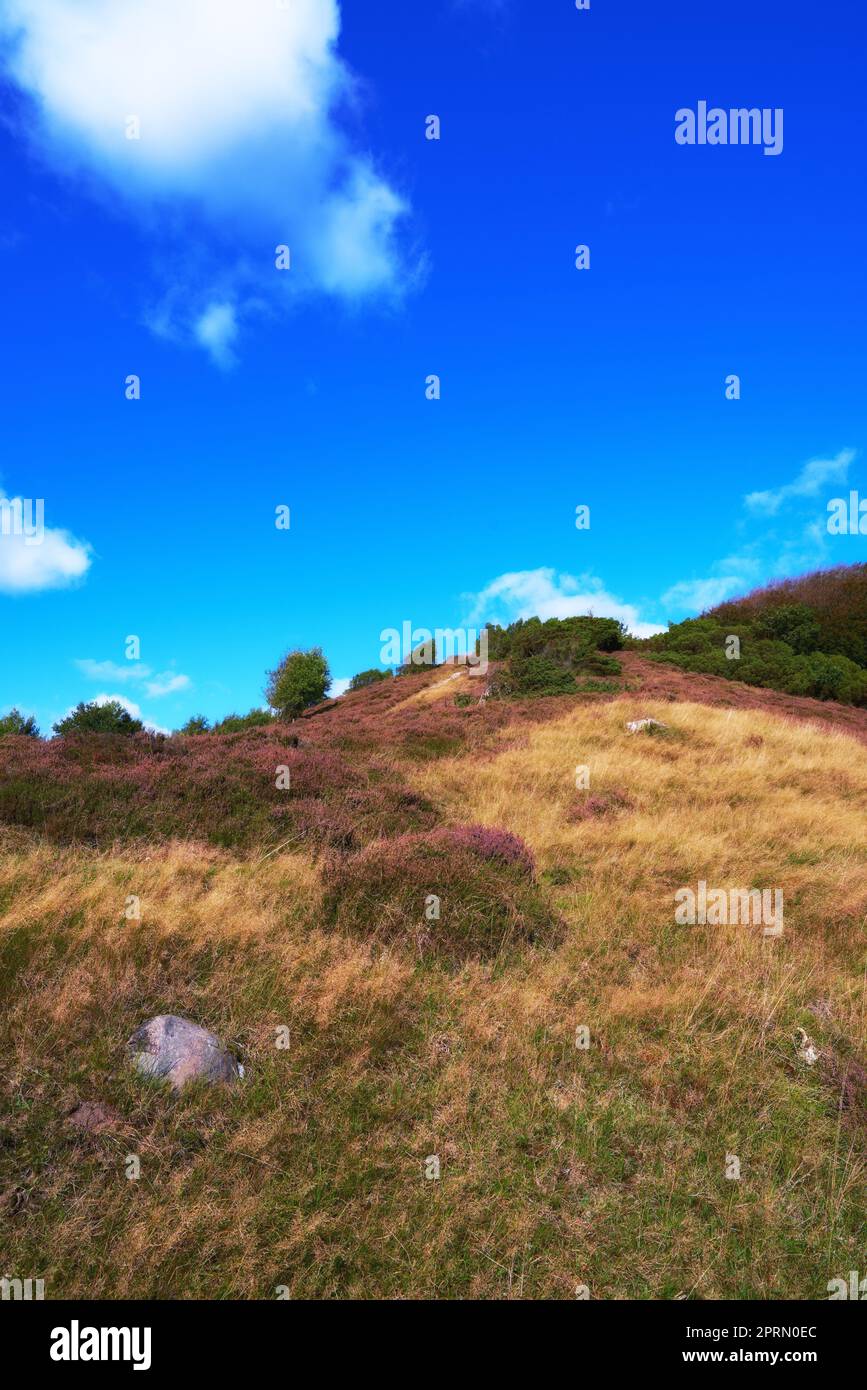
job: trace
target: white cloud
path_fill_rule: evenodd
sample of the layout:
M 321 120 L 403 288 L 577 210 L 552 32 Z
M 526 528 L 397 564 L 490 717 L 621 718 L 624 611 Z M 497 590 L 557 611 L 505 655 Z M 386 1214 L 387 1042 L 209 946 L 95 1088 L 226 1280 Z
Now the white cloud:
M 159 698 L 191 687 L 191 680 L 186 674 L 169 671 L 155 673 L 149 665 L 141 662 L 116 663 L 111 661 L 98 661 L 86 658 L 76 660 L 75 664 L 86 678 L 95 681 L 110 681 L 126 684 L 142 684 L 148 698 Z
M 543 620 L 592 614 L 597 617 L 611 617 L 623 622 L 629 631 L 637 637 L 646 637 L 665 630 L 663 626 L 641 621 L 636 608 L 607 593 L 600 580 L 592 576 L 575 577 L 567 574 L 557 574 L 553 568 L 544 567 L 535 570 L 507 573 L 490 582 L 474 599 L 472 612 L 465 622 L 465 626 L 493 620 L 501 614 L 507 622 L 536 616 Z
M 19 594 L 68 587 L 84 576 L 91 565 L 91 548 L 88 543 L 78 540 L 65 530 L 39 526 L 36 520 L 36 510 L 27 499 L 8 498 L 0 490 L 0 592 Z
M 341 23 L 338 0 L 182 0 L 0 0 L 0 36 L 9 40 L 6 64 L 13 79 L 34 99 L 33 134 L 61 168 L 97 176 L 94 187 L 117 192 L 143 217 L 150 232 L 172 226 L 174 281 L 147 317 L 156 332 L 203 346 L 221 366 L 230 364 L 240 319 L 277 297 L 318 290 L 345 297 L 400 289 L 405 280 L 394 232 L 408 206 L 337 123 L 359 110 L 359 85 L 335 51 Z M 275 269 L 275 247 L 285 244 L 291 248 L 292 270 Z M 138 121 L 138 138 L 126 138 L 132 116 Z
M 783 504 L 793 498 L 811 498 L 817 496 L 827 484 L 845 481 L 849 466 L 857 455 L 853 449 L 843 449 L 835 457 L 828 459 L 813 459 L 805 463 L 793 481 L 778 488 L 748 494 L 743 500 L 748 510 L 774 516 Z
M 344 678 L 336 678 L 332 680 L 327 693 L 329 699 L 334 699 L 338 698 L 347 692 L 350 684 L 351 678 L 348 677 Z

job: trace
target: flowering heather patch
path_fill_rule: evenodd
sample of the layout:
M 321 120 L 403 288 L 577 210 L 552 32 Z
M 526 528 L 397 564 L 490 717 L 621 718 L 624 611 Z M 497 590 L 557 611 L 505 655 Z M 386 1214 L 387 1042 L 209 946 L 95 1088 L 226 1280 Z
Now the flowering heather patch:
M 32 827 L 58 840 L 105 844 L 137 837 L 202 839 L 227 847 L 243 848 L 257 843 L 302 842 L 349 847 L 380 835 L 434 824 L 437 815 L 428 802 L 411 794 L 395 768 L 351 763 L 335 749 L 292 746 L 296 739 L 280 725 L 265 730 L 226 736 L 175 737 L 168 739 L 92 737 L 41 742 L 24 737 L 0 741 L 0 823 Z M 277 768 L 287 769 L 289 787 L 277 787 Z
M 461 826 L 405 835 L 372 843 L 357 853 L 335 861 L 329 874 L 324 907 L 328 923 L 371 942 L 402 942 L 415 951 L 458 963 L 476 957 L 492 957 L 517 944 L 554 944 L 559 937 L 559 925 L 534 879 L 531 853 L 515 835 L 479 826 Z
M 485 860 L 499 862 L 517 870 L 532 879 L 535 875 L 535 864 L 531 851 L 520 837 L 504 829 L 471 824 L 444 829 L 434 833 L 460 846 L 464 846 Z
M 486 703 L 461 709 L 446 701 L 421 705 L 407 697 L 440 679 L 436 671 L 382 682 L 316 708 L 290 725 L 276 722 L 230 734 L 119 737 L 99 734 L 43 740 L 11 736 L 0 738 L 0 824 L 33 828 L 57 841 L 104 845 L 132 839 L 198 839 L 235 849 L 282 844 L 352 850 L 380 837 L 433 828 L 439 818 L 434 806 L 411 789 L 412 771 L 418 763 L 449 756 L 486 756 L 502 745 L 497 736 L 509 725 L 517 730 L 563 711 L 561 701 Z M 289 769 L 289 789 L 275 786 L 278 766 Z
M 567 812 L 567 819 L 574 823 L 611 816 L 621 811 L 632 809 L 633 803 L 630 798 L 615 788 L 588 794 L 578 795 Z

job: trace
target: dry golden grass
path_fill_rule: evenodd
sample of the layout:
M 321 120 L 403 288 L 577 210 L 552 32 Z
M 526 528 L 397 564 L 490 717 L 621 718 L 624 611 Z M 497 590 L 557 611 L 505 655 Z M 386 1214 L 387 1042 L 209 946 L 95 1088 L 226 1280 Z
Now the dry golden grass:
M 509 734 L 494 757 L 444 759 L 413 770 L 413 782 L 453 819 L 507 827 L 528 841 L 569 931 L 561 947 L 451 970 L 322 929 L 320 870 L 301 855 L 243 859 L 185 843 L 100 854 L 41 846 L 22 834 L 4 836 L 0 861 L 0 949 L 6 1119 L 0 1132 L 4 1273 L 46 1278 L 48 1296 L 272 1297 L 282 1284 L 296 1297 L 572 1297 L 582 1283 L 597 1297 L 823 1297 L 828 1278 L 864 1265 L 865 1119 L 857 1092 L 840 1109 L 840 1065 L 865 1054 L 866 770 L 858 744 L 769 716 L 688 705 L 645 705 L 632 698 L 575 708 L 561 720 Z M 175 1011 L 207 1024 L 241 1052 L 249 1073 L 242 1087 L 172 1095 L 134 1079 L 124 1066 L 123 1042 L 145 1016 Z M 672 894 L 704 877 L 712 886 L 781 886 L 787 904 L 784 936 L 764 939 L 758 927 L 677 927 Z M 577 764 L 589 765 L 592 793 L 618 789 L 632 807 L 571 824 Z M 106 1100 L 122 1114 L 120 1127 L 94 1136 L 72 1133 L 64 1117 L 79 1099 Z M 648 713 L 666 722 L 677 737 L 628 736 L 625 720 Z M 805 1028 L 823 1054 L 813 1069 L 797 1059 L 797 1028 Z M 123 919 L 128 894 L 141 897 L 142 922 Z M 141 1155 L 142 1179 L 125 1179 L 124 1157 Z M 741 1181 L 725 1180 L 725 1154 L 741 1158 Z M 441 1180 L 425 1181 L 424 1160 L 439 1155 Z M 575 1048 L 577 1026 L 590 1028 L 590 1050 Z M 274 1046 L 278 1026 L 290 1027 L 289 1050 Z

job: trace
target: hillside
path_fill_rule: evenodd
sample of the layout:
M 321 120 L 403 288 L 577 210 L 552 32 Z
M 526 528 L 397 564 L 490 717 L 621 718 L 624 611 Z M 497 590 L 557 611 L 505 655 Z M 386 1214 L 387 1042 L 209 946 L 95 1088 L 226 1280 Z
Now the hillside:
M 855 564 L 779 581 L 736 600 L 725 602 L 698 617 L 671 626 L 668 631 L 641 643 L 654 660 L 673 664 L 686 671 L 713 674 L 798 695 L 834 700 L 861 706 L 867 705 L 867 564 Z
M 5 1264 L 45 1277 L 51 1297 L 296 1298 L 571 1298 L 585 1285 L 593 1298 L 825 1298 L 828 1280 L 862 1265 L 867 1087 L 864 993 L 867 774 L 862 753 L 867 711 L 685 673 L 625 650 L 614 688 L 527 699 L 478 699 L 479 678 L 440 670 L 370 686 L 289 724 L 209 737 L 0 741 L 0 984 L 4 1027 L 0 1175 Z M 211 1027 L 245 1064 L 245 1081 L 233 1087 L 190 1086 L 177 1095 L 130 1072 L 123 1043 L 146 1017 L 175 1013 Z M 674 894 L 700 883 L 783 892 L 785 929 L 769 936 L 760 925 L 681 925 Z M 76 1124 L 82 1101 L 101 1106 L 99 1124 Z M 665 727 L 631 735 L 626 723 L 650 716 Z M 291 768 L 289 790 L 275 788 L 275 767 Z M 140 921 L 123 915 L 130 894 L 140 899 Z M 128 1155 L 140 1158 L 141 1178 L 126 1180 Z M 430 894 L 442 900 L 439 919 L 424 915 Z

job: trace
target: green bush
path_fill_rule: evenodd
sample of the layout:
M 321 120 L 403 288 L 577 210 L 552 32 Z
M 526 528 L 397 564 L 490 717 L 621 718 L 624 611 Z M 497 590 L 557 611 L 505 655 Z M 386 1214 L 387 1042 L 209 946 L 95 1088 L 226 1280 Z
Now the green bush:
M 131 716 L 125 708 L 115 699 L 102 704 L 80 702 L 72 712 L 53 726 L 54 733 L 62 737 L 78 734 L 119 734 L 127 736 L 143 731 L 144 726 L 142 721 Z
M 245 715 L 230 714 L 214 724 L 212 732 L 218 734 L 240 733 L 253 728 L 263 727 L 272 723 L 274 716 L 266 710 L 259 708 L 254 708 Z
M 492 682 L 492 694 L 518 698 L 532 696 L 573 694 L 581 690 L 598 690 L 601 684 L 593 678 L 620 676 L 621 664 L 609 653 L 622 649 L 628 637 L 622 624 L 613 619 L 576 616 L 564 619 L 541 620 L 537 618 L 519 621 L 505 628 L 495 625 L 488 627 L 488 659 L 507 665 L 497 673 Z
M 716 612 L 682 622 L 642 644 L 652 659 L 672 664 L 685 671 L 711 674 L 791 694 L 860 705 L 867 705 L 867 670 L 842 654 L 816 650 L 815 643 L 821 639 L 821 626 L 807 605 L 796 603 L 754 610 L 742 604 L 736 607 L 738 622 L 723 623 Z M 727 639 L 736 635 L 740 643 L 740 657 L 732 660 L 726 655 Z
M 370 668 L 359 673 L 352 677 L 348 686 L 349 691 L 359 690 L 391 678 L 391 671 L 379 668 Z

